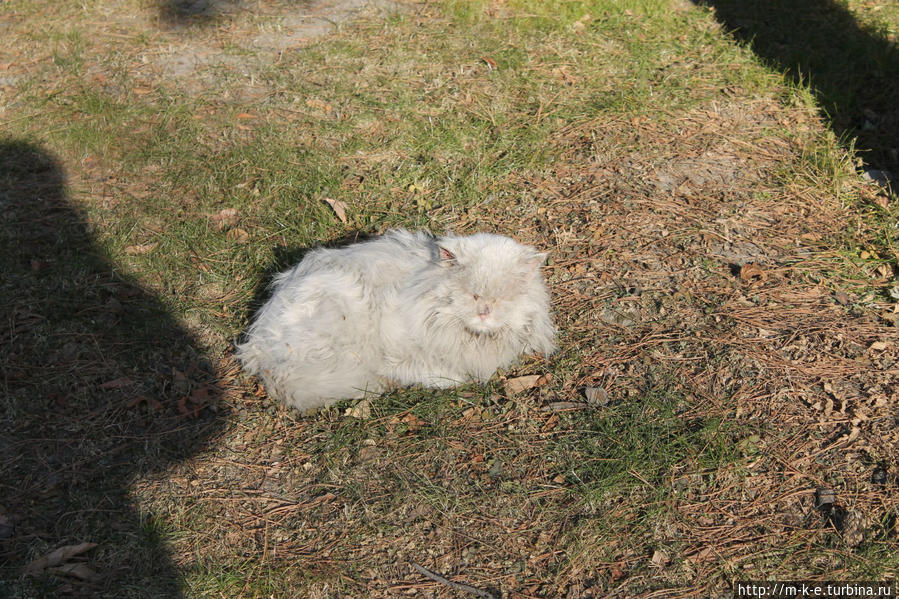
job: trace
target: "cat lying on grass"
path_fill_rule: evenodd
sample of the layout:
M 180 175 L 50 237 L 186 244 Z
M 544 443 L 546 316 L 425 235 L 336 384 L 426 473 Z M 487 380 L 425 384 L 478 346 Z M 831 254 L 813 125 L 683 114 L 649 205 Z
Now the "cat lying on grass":
M 398 386 L 415 385 L 444 388 L 471 381 L 487 381 L 497 369 L 512 365 L 523 354 L 539 352 L 548 355 L 554 351 L 555 330 L 549 314 L 550 300 L 539 269 L 546 256 L 503 235 L 483 234 L 436 237 L 424 232 L 394 230 L 376 239 L 337 249 L 317 249 L 309 252 L 299 264 L 275 277 L 273 295 L 257 314 L 236 354 L 248 372 L 258 375 L 270 395 L 303 411 L 324 407 L 341 399 L 358 398 Z

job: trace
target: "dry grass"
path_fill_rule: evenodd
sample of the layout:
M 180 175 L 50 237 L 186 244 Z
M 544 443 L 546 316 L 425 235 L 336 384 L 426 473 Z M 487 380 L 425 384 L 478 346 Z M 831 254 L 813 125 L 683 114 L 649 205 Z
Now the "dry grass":
M 10 268 L 0 296 L 10 309 L 3 326 L 3 416 L 14 432 L 1 442 L 0 530 L 6 567 L 0 589 L 16 596 L 378 597 L 463 595 L 417 571 L 412 563 L 500 597 L 729 596 L 735 580 L 896 578 L 897 359 L 894 228 L 895 196 L 859 179 L 856 159 L 816 112 L 811 92 L 758 65 L 750 50 L 735 46 L 707 10 L 680 2 L 566 5 L 564 13 L 526 2 L 402 4 L 314 41 L 297 33 L 306 15 L 325 8 L 261 2 L 199 17 L 156 5 L 66 5 L 62 15 L 22 0 L 0 22 L 17 44 L 0 55 L 0 119 L 4 141 L 0 166 L 8 224 L 0 230 Z M 229 343 L 243 328 L 269 272 L 295 259 L 304 246 L 396 225 L 506 232 L 551 252 L 547 276 L 561 333 L 559 355 L 531 360 L 487 386 L 442 393 L 412 389 L 386 395 L 357 418 L 342 405 L 308 418 L 274 404 L 232 361 Z M 18 578 L 22 566 L 60 546 L 96 541 L 97 548 L 68 561 L 91 568 L 92 576 L 50 571 L 32 581 Z M 546 374 L 538 386 L 514 395 L 502 383 L 520 374 Z M 348 203 L 348 223 L 337 221 L 324 197 Z M 593 406 L 583 398 L 585 387 L 602 389 L 609 402 Z

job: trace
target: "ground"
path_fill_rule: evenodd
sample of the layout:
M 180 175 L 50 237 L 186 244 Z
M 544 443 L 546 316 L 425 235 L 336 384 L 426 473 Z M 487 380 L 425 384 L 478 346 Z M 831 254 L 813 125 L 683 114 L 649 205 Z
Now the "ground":
M 747 580 L 892 580 L 896 579 L 899 316 L 894 192 L 863 173 L 894 169 L 895 110 L 865 90 L 825 112 L 834 90 L 873 82 L 894 90 L 896 9 L 888 2 L 837 4 L 819 13 L 840 26 L 850 14 L 855 41 L 880 57 L 885 77 L 840 78 L 813 64 L 811 84 L 792 72 L 775 27 L 724 2 L 380 2 L 78 3 L 52 9 L 22 0 L 0 16 L 0 34 L 16 42 L 0 52 L 0 192 L 4 262 L 3 417 L 13 432 L 0 443 L 0 541 L 4 558 L 0 591 L 12 596 L 359 597 L 646 597 L 731 596 L 734 583 Z M 550 253 L 545 272 L 561 348 L 551 357 L 534 356 L 485 385 L 443 392 L 410 389 L 304 416 L 277 404 L 233 360 L 233 344 L 263 297 L 270 277 L 312 246 L 380 232 L 392 226 L 505 233 Z M 755 26 L 757 46 L 740 42 Z

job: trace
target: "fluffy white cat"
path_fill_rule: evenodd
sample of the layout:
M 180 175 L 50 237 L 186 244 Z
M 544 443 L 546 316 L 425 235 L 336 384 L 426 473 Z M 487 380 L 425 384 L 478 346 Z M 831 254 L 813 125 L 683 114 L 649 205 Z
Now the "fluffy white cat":
M 513 364 L 521 354 L 538 352 L 548 355 L 554 351 L 555 330 L 550 317 L 550 300 L 539 269 L 546 256 L 505 236 L 481 233 L 469 236 L 434 237 L 428 233 L 394 230 L 376 239 L 337 249 L 317 249 L 309 252 L 299 264 L 275 277 L 273 295 L 258 313 L 236 353 L 246 370 L 260 377 L 269 394 L 303 411 L 325 406 L 344 398 L 360 398 L 401 384 L 443 388 L 469 381 L 486 381 L 499 368 Z

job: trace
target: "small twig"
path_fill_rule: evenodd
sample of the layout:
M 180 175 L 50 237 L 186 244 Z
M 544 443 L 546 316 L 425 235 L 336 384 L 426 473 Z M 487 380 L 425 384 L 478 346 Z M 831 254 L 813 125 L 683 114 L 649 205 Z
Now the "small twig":
M 435 581 L 456 590 L 464 591 L 485 599 L 497 599 L 494 595 L 489 592 L 471 586 L 466 584 L 453 582 L 423 567 L 416 563 L 412 562 L 410 563 L 418 572 Z
M 553 402 L 541 408 L 540 412 L 553 412 L 584 409 L 589 406 L 583 402 L 578 402 L 560 401 L 558 402 Z

